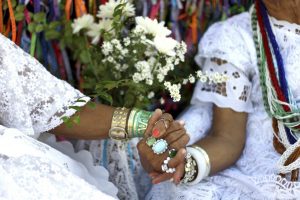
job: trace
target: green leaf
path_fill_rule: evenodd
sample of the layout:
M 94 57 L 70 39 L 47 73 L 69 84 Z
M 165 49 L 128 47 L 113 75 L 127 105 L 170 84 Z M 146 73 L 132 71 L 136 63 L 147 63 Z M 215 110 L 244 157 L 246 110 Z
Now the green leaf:
M 20 13 L 16 13 L 15 16 L 16 21 L 22 21 L 24 18 L 24 13 L 22 12 L 18 12 Z
M 50 21 L 49 28 L 51 29 L 55 29 L 62 24 L 58 21 L 52 21 L 51 23 Z
M 75 116 L 71 118 L 73 119 L 72 120 L 75 124 L 79 124 L 80 122 L 80 116 Z
M 79 106 L 70 106 L 68 107 L 77 111 L 78 111 L 82 108 Z
M 114 88 L 117 88 L 119 86 L 119 82 L 117 81 L 101 81 L 96 85 L 96 89 L 100 89 L 104 88 L 105 89 L 110 90 Z
M 77 102 L 86 103 L 86 100 L 83 100 L 79 99 L 74 102 Z
M 28 26 L 28 28 L 29 32 L 34 33 L 36 26 L 36 24 L 34 23 L 30 23 Z
M 96 103 L 94 102 L 89 101 L 87 104 L 87 106 L 88 106 L 93 109 L 96 108 Z
M 60 37 L 60 33 L 54 30 L 49 30 L 51 31 L 47 31 L 46 30 L 45 35 L 46 40 L 50 40 L 57 39 Z
M 23 12 L 25 8 L 25 6 L 23 5 L 18 5 L 16 8 L 16 12 Z
M 66 116 L 65 116 L 61 118 L 65 124 L 66 123 L 69 122 L 70 118 Z
M 80 60 L 85 64 L 89 63 L 90 61 L 89 57 L 90 57 L 89 51 L 87 50 L 83 50 L 82 52 L 81 50 L 80 56 Z
M 35 32 L 38 33 L 43 31 L 44 30 L 44 26 L 42 24 L 38 24 L 35 28 Z
M 12 7 L 15 7 L 17 5 L 17 1 L 15 0 L 11 0 Z
M 33 15 L 33 20 L 36 22 L 44 22 L 46 17 L 46 14 L 44 12 L 40 12 Z
M 106 101 L 111 105 L 113 104 L 113 99 L 111 95 L 105 92 L 97 92 L 97 96 L 102 99 Z

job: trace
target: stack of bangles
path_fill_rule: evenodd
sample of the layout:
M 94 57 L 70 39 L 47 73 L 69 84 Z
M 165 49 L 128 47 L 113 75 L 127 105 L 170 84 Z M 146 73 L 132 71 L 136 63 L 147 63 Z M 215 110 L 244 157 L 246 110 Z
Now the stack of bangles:
M 111 127 L 109 134 L 110 138 L 118 140 L 125 140 L 136 137 L 144 137 L 144 133 L 147 127 L 149 118 L 151 117 L 152 113 L 134 108 L 130 110 L 126 108 L 116 108 L 113 114 L 112 122 Z M 206 152 L 199 146 L 194 145 L 190 147 L 187 147 L 187 151 L 185 169 L 185 173 L 180 183 L 186 184 L 193 185 L 198 183 L 209 175 L 211 166 L 209 158 Z M 152 148 L 153 152 L 158 155 L 162 154 L 168 151 L 168 157 L 164 161 L 161 167 L 162 171 L 168 173 L 174 173 L 176 168 L 169 168 L 168 165 L 169 161 L 176 156 L 177 151 L 174 149 L 170 149 L 166 140 L 162 139 L 157 139 L 152 136 L 147 138 L 146 142 L 149 147 Z M 167 120 L 170 124 L 171 121 L 164 118 L 162 118 L 155 123 L 163 122 L 166 129 L 168 129 Z
M 198 146 L 194 145 L 190 147 L 187 147 L 187 151 L 185 168 L 185 172 L 184 176 L 181 181 L 182 184 L 194 185 L 198 183 L 209 175 L 211 167 L 210 162 L 208 155 L 205 150 Z
M 111 139 L 121 140 L 125 140 L 136 137 L 143 137 L 145 131 L 147 127 L 148 121 L 152 114 L 152 112 L 150 112 L 134 108 L 130 110 L 131 109 L 123 108 L 116 108 L 113 114 L 112 120 L 111 127 L 109 131 L 109 135 Z

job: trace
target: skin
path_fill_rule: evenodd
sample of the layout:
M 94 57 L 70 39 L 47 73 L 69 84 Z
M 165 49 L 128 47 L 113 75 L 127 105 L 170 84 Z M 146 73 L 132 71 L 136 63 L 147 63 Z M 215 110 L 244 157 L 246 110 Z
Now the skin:
M 116 108 L 99 104 L 95 108 L 91 108 L 85 105 L 79 112 L 74 115 L 74 117 L 78 115 L 80 116 L 80 124 L 75 124 L 71 127 L 68 127 L 64 124 L 62 124 L 51 131 L 53 134 L 63 136 L 70 138 L 81 139 L 105 139 L 109 138 L 108 134 L 111 124 L 113 113 Z M 179 149 L 185 147 L 189 140 L 182 123 L 181 122 L 173 121 L 172 115 L 165 113 L 163 114 L 161 110 L 157 109 L 149 120 L 147 128 L 145 132 L 146 134 L 151 135 L 152 129 L 158 129 L 160 132 L 162 137 L 167 140 L 168 144 L 174 148 Z M 139 145 L 139 153 L 144 161 L 143 164 L 149 168 L 147 169 L 160 169 L 162 163 L 166 156 L 166 153 L 158 158 L 153 153 L 150 147 Z M 159 121 L 161 118 L 168 119 L 168 129 L 166 129 L 164 125 L 161 121 L 155 124 L 155 122 Z
M 263 1 L 267 8 L 269 15 L 270 15 L 279 20 L 283 20 L 292 23 L 300 24 L 300 0 L 263 0 Z
M 227 108 L 221 108 L 215 105 L 214 104 L 213 113 L 213 123 L 211 129 L 206 137 L 196 142 L 196 146 L 197 145 L 204 149 L 207 153 L 210 159 L 211 165 L 211 170 L 210 175 L 215 174 L 229 167 L 235 163 L 239 158 L 244 148 L 246 136 L 246 125 L 248 116 L 247 113 L 236 112 L 231 109 Z M 292 23 L 300 24 L 300 0 L 263 0 L 266 6 L 269 14 L 270 15 L 279 20 L 283 20 Z M 150 173 L 150 175 L 153 179 L 153 183 L 159 183 L 170 179 L 170 175 L 163 174 L 155 172 Z M 177 180 L 173 182 L 178 183 Z M 181 164 L 175 163 L 179 165 Z

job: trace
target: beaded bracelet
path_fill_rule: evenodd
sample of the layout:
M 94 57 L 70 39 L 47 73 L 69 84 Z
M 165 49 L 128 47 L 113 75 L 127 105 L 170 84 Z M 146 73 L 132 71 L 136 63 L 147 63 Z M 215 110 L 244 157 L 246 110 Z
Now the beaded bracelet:
M 196 161 L 195 161 L 190 153 L 187 153 L 186 157 L 185 172 L 184 176 L 181 181 L 182 184 L 186 184 L 190 182 L 194 181 L 194 180 L 196 177 L 198 173 L 197 168 L 198 170 L 197 165 Z
M 194 180 L 188 182 L 187 184 L 190 185 L 194 185 L 198 183 L 203 179 L 209 175 L 210 171 L 210 165 L 209 158 L 207 154 L 201 147 L 195 146 L 193 147 L 187 147 L 187 152 L 190 153 L 193 158 L 197 164 L 197 170 L 198 172 Z

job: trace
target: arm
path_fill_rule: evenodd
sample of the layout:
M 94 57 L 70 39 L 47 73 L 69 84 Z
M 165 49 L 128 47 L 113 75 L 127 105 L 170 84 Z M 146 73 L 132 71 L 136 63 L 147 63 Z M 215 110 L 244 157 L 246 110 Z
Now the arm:
M 71 127 L 67 127 L 64 123 L 54 129 L 52 132 L 53 134 L 65 136 L 70 138 L 83 139 L 103 139 L 108 138 L 108 134 L 111 124 L 113 113 L 115 109 L 114 107 L 108 106 L 101 104 L 97 104 L 95 108 L 91 108 L 86 105 L 77 113 L 73 116 L 80 116 L 80 124 L 75 124 Z
M 241 154 L 243 150 L 245 142 L 246 135 L 246 131 L 247 113 L 236 112 L 231 109 L 227 108 L 220 108 L 214 105 L 213 112 L 213 124 L 211 129 L 208 135 L 195 144 L 198 145 L 206 151 L 210 159 L 211 167 L 211 175 L 216 173 L 227 168 L 232 165 L 237 161 Z

